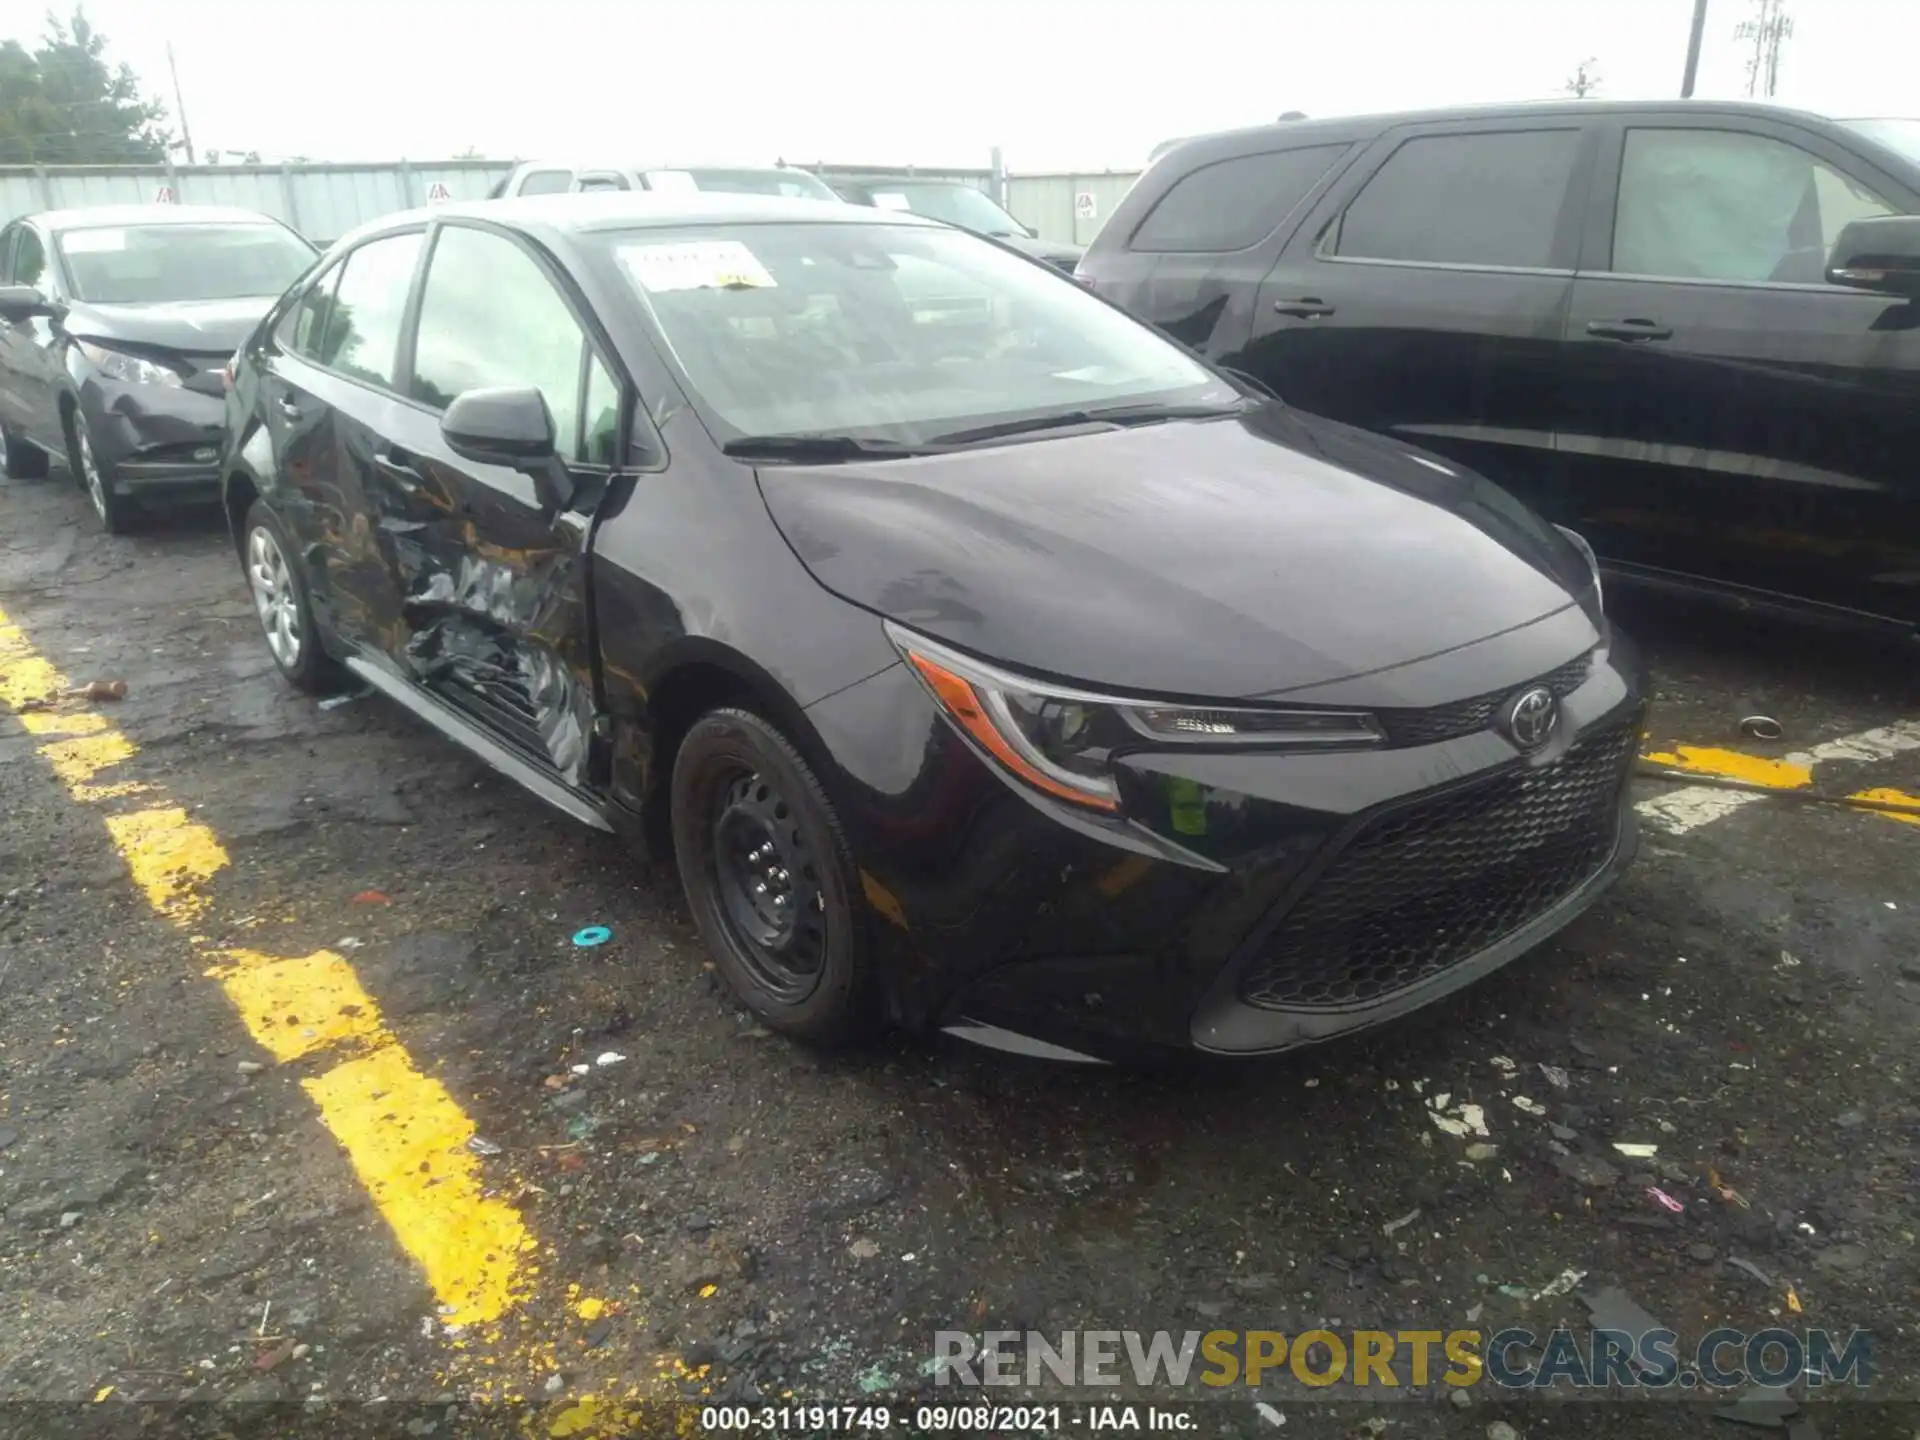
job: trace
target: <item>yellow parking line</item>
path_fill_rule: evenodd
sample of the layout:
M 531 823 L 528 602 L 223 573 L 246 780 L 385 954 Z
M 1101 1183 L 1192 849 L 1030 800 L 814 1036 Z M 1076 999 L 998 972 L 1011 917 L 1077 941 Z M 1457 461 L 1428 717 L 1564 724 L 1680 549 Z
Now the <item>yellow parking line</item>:
M 348 963 L 330 950 L 299 958 L 216 948 L 206 936 L 192 934 L 187 940 L 213 963 L 205 973 L 219 984 L 253 1038 L 280 1063 L 340 1058 L 301 1082 L 403 1248 L 420 1268 L 449 1327 L 496 1321 L 516 1304 L 532 1280 L 534 1242 L 515 1207 L 488 1193 L 477 1159 L 466 1147 L 475 1126 L 444 1086 L 421 1071 L 391 1031 Z M 45 740 L 38 750 L 72 798 L 93 805 L 138 798 L 140 808 L 110 810 L 103 818 L 109 835 L 155 915 L 183 930 L 201 922 L 213 907 L 212 882 L 231 862 L 218 837 L 153 785 L 139 781 L 99 784 L 95 780 L 137 754 L 137 746 L 96 711 L 74 701 L 71 684 L 0 610 L 0 703 L 13 711 L 28 734 Z
M 1879 787 L 1855 793 L 1847 798 L 1887 805 L 1897 805 L 1912 808 L 1912 815 L 1886 810 L 1872 812 L 1897 823 L 1920 825 L 1920 797 L 1890 787 Z
M 1670 752 L 1653 752 L 1642 756 L 1644 760 L 1670 768 L 1731 779 L 1781 789 L 1802 788 L 1812 783 L 1811 768 L 1785 760 L 1769 759 L 1718 748 L 1681 745 Z

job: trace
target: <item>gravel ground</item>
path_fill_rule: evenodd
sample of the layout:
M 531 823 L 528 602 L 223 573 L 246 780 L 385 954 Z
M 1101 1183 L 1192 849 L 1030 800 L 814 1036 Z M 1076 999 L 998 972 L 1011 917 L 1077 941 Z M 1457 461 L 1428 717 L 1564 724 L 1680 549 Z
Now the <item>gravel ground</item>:
M 668 869 L 645 870 L 612 839 L 571 826 L 382 699 L 320 710 L 274 676 L 218 518 L 185 516 L 124 540 L 98 535 L 74 490 L 55 480 L 0 486 L 0 608 L 66 676 L 127 683 L 108 718 L 139 747 L 112 778 L 153 783 L 220 837 L 232 860 L 209 884 L 203 943 L 156 915 L 131 880 L 97 809 L 76 802 L 0 706 L 0 1304 L 0 1434 L 98 1433 L 140 1419 L 186 1427 L 244 1402 L 296 1404 L 328 1434 L 514 1423 L 540 1434 L 593 1433 L 581 1396 L 951 1400 L 925 1377 L 936 1330 L 1496 1329 L 1590 1323 L 1586 1297 L 1615 1285 L 1689 1342 L 1718 1325 L 1874 1331 L 1874 1401 L 1920 1397 L 1915 1031 L 1920 1015 L 1920 826 L 1857 810 L 1765 800 L 1681 836 L 1649 834 L 1638 865 L 1606 901 L 1547 947 L 1447 1003 L 1359 1041 L 1271 1062 L 1128 1072 L 1042 1067 L 947 1044 L 898 1039 L 851 1058 L 818 1057 L 765 1034 L 720 994 Z M 205 942 L 296 955 L 337 948 L 417 1065 L 454 1095 L 485 1141 L 484 1182 L 519 1209 L 539 1248 L 530 1293 L 502 1322 L 449 1334 L 430 1290 L 302 1088 L 310 1063 L 272 1064 L 206 971 Z M 1653 740 L 1778 754 L 1920 713 L 1920 667 L 1911 653 L 1649 610 L 1630 614 L 1661 680 Z M 1206 1434 L 1482 1436 L 1502 1414 L 1520 1433 L 1699 1434 L 1727 1428 L 1676 1402 L 1497 1406 L 1484 1385 L 1463 1404 L 1402 1387 L 1373 1405 L 1287 1385 L 1212 1397 L 1195 1412 Z M 1920 751 L 1876 763 L 1822 763 L 1819 788 L 1920 790 Z M 1859 1402 L 1820 1411 L 1819 1434 L 1913 1435 L 1914 1410 Z M 1739 740 L 1734 722 L 1755 710 L 1783 721 L 1779 745 Z M 570 935 L 598 923 L 614 940 L 582 950 Z M 1069 1398 L 1068 1432 L 1097 1418 Z

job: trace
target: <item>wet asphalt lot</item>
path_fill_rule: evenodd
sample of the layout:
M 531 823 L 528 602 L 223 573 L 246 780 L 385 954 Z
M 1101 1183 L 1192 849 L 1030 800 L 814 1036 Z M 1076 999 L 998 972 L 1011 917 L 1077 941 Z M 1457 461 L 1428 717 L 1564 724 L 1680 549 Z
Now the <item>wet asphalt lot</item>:
M 1691 829 L 1648 829 L 1637 868 L 1588 918 L 1490 981 L 1377 1035 L 1279 1061 L 1142 1074 L 1044 1067 L 904 1038 L 851 1058 L 817 1057 L 764 1034 L 717 992 L 669 870 L 642 870 L 614 840 L 575 827 L 378 698 L 321 710 L 274 675 L 218 516 L 181 519 L 122 540 L 104 537 L 60 474 L 0 491 L 0 1269 L 0 1433 L 39 1435 L 277 1399 L 346 1427 L 385 1414 L 456 1433 L 476 1415 L 546 1435 L 598 1433 L 614 1396 L 708 1395 L 762 1402 L 921 1395 L 936 1329 L 1452 1329 L 1587 1323 L 1581 1295 L 1611 1283 L 1689 1340 L 1719 1324 L 1874 1330 L 1877 1398 L 1918 1397 L 1920 823 L 1869 810 L 1767 797 L 1731 806 L 1645 781 Z M 1920 748 L 1816 746 L 1920 717 L 1920 655 L 1636 606 L 1628 612 L 1660 678 L 1651 752 L 1777 784 L 1811 750 L 1811 790 L 1890 801 L 1920 793 Z M 1700 1434 L 1727 1427 L 1671 1405 L 1498 1408 L 1483 1386 L 1464 1407 L 1405 1383 L 1373 1408 L 1285 1386 L 1268 1398 L 1289 1434 L 1483 1435 L 1497 1413 L 1525 1433 Z M 1858 1405 L 1820 1414 L 1821 1434 L 1912 1435 L 1914 1414 Z M 1207 1398 L 1210 1433 L 1279 1433 L 1239 1390 Z M 46 662 L 68 682 L 125 681 L 123 700 L 45 699 Z M 1741 739 L 1736 720 L 1758 710 L 1781 720 L 1779 744 Z M 1576 1292 L 1531 1299 L 1569 1268 L 1587 1274 Z M 118 817 L 167 810 L 174 839 Z M 1488 1135 L 1435 1121 L 1479 1106 Z M 605 924 L 611 943 L 576 949 L 572 934 Z

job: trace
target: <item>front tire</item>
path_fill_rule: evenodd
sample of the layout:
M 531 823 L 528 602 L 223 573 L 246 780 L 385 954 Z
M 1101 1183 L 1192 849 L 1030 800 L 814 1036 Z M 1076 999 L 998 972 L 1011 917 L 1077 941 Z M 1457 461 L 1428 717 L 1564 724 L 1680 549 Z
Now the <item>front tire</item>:
M 309 694 L 325 694 L 337 688 L 341 672 L 322 647 L 306 579 L 293 558 L 296 552 L 280 521 L 263 500 L 255 499 L 245 517 L 241 547 L 249 591 L 276 667 L 293 686 Z
M 104 531 L 109 534 L 121 535 L 130 532 L 135 512 L 130 502 L 114 492 L 114 467 L 97 454 L 84 415 L 76 411 L 71 415 L 68 430 L 70 468 L 76 481 L 87 496 Z
M 805 760 L 782 733 L 755 713 L 730 708 L 711 711 L 695 723 L 679 747 L 671 782 L 671 827 L 683 886 L 703 940 L 732 992 L 769 1028 L 812 1045 L 835 1046 L 870 1038 L 884 1026 L 865 905 L 850 852 L 831 802 Z

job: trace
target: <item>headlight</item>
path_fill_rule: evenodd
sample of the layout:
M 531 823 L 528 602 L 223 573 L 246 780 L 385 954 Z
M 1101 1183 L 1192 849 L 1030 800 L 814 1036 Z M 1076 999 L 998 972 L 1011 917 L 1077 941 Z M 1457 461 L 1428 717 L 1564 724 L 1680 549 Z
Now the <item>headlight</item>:
M 1381 745 L 1385 735 L 1373 717 L 1360 712 L 1190 705 L 1116 697 L 1072 689 L 1014 674 L 964 655 L 889 622 L 887 634 L 949 718 L 1015 777 L 1049 795 L 1097 810 L 1117 812 L 1120 801 L 1109 763 L 1118 752 L 1178 746 L 1294 749 Z
M 129 353 L 113 350 L 85 340 L 75 342 L 82 354 L 104 375 L 128 383 L 150 384 L 177 387 L 183 383 L 179 372 L 153 361 Z
M 1597 603 L 1604 612 L 1604 596 L 1600 568 L 1596 553 L 1584 536 L 1566 526 L 1554 526 L 1585 558 L 1589 567 Z

